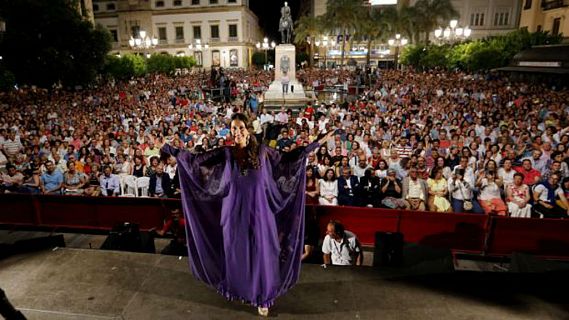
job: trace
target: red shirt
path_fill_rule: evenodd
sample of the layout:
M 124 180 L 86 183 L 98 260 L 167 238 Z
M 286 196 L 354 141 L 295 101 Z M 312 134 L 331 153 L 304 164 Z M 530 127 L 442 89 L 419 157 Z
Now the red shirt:
M 522 167 L 514 167 L 513 169 L 517 172 L 523 174 L 524 176 L 523 183 L 529 185 L 534 185 L 536 177 L 541 177 L 541 173 L 537 170 L 533 168 L 528 171 L 527 171 Z

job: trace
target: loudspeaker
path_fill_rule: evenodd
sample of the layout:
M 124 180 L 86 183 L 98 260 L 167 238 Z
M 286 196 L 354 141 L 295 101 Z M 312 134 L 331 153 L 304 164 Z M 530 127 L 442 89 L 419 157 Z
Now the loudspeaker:
M 375 237 L 375 241 L 373 265 L 375 267 L 398 267 L 403 265 L 403 252 L 404 238 L 402 233 L 394 232 L 396 233 L 386 232 L 376 232 Z
M 149 232 L 140 232 L 138 224 L 124 222 L 114 226 L 112 230 L 100 249 L 105 250 L 125 251 L 147 253 L 155 253 L 154 238 Z

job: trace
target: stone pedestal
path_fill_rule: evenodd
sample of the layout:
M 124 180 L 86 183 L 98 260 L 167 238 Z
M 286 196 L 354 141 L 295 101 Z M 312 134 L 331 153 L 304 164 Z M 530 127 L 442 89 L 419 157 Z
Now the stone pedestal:
M 285 60 L 287 60 L 289 65 L 288 77 L 291 81 L 296 79 L 296 68 L 295 70 L 296 63 L 295 58 L 296 54 L 295 50 L 295 46 L 291 44 L 280 44 L 275 49 L 275 81 L 280 81 L 283 76 L 282 65 Z
M 275 77 L 264 97 L 264 105 L 270 109 L 278 110 L 282 107 L 295 109 L 304 106 L 308 101 L 302 85 L 296 80 L 296 63 L 295 58 L 296 50 L 294 45 L 290 44 L 281 44 L 275 48 Z M 288 63 L 288 70 L 287 74 L 290 81 L 289 86 L 289 92 L 285 95 L 282 89 L 282 85 L 281 80 L 283 76 L 283 64 L 285 64 Z

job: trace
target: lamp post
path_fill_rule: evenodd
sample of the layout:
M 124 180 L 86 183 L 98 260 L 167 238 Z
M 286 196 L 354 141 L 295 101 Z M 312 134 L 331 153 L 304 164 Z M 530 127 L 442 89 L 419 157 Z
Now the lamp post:
M 144 54 L 146 50 L 151 49 L 156 47 L 158 43 L 158 39 L 154 37 L 152 37 L 152 38 L 148 36 L 146 31 L 140 29 L 139 33 L 136 38 L 131 36 L 128 43 L 132 50 L 139 50 L 143 51 Z M 148 58 L 149 57 L 149 53 L 144 55 Z
M 393 38 L 388 40 L 388 43 L 390 47 L 395 47 L 395 54 L 394 61 L 396 70 L 397 69 L 399 69 L 398 60 L 399 53 L 400 47 L 402 47 L 408 44 L 408 40 L 406 38 L 402 38 L 400 34 L 396 34 L 394 40 Z
M 265 52 L 265 64 L 268 64 L 268 50 L 272 50 L 276 47 L 276 43 L 273 41 L 272 40 L 269 44 L 269 39 L 266 37 L 264 37 L 263 42 L 257 42 L 256 44 L 256 48 L 259 49 L 263 49 Z
M 458 20 L 454 19 L 450 21 L 448 26 L 444 30 L 441 26 L 434 31 L 435 38 L 437 38 L 440 43 L 446 42 L 451 43 L 468 39 L 473 31 L 467 26 L 463 28 L 463 27 L 458 26 Z
M 315 43 L 316 47 L 321 48 L 319 47 L 324 48 L 324 64 L 326 70 L 327 68 L 327 52 L 329 47 L 335 47 L 337 43 L 335 37 L 333 37 L 330 41 L 328 36 L 321 36 L 321 39 L 316 39 Z

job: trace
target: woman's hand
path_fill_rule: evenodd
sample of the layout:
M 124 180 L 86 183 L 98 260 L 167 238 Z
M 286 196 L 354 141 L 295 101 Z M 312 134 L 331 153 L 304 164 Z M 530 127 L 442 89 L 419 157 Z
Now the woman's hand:
M 333 136 L 335 132 L 334 130 L 330 130 L 325 136 L 318 140 L 318 142 L 321 146 L 323 144 L 328 140 L 333 137 Z

